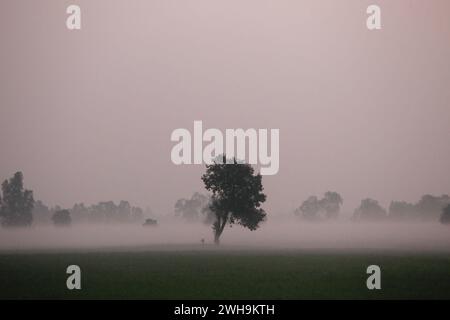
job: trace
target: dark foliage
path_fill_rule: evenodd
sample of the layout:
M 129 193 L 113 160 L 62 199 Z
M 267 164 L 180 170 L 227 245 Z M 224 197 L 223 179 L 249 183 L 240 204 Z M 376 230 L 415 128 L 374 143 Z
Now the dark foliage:
M 212 192 L 210 207 L 211 211 L 215 214 L 216 220 L 213 225 L 215 241 L 217 245 L 226 224 L 238 224 L 251 230 L 255 230 L 259 227 L 259 223 L 265 220 L 266 212 L 260 207 L 262 202 L 266 201 L 266 195 L 262 193 L 263 189 L 262 182 L 262 176 L 259 174 L 254 175 L 254 170 L 251 165 L 237 162 L 236 159 L 227 165 L 225 156 L 223 156 L 223 161 L 207 165 L 206 173 L 202 177 L 206 189 Z
M 53 214 L 52 219 L 53 223 L 57 226 L 68 226 L 70 225 L 72 220 L 69 211 L 64 209 L 65 210 L 58 210 Z
M 440 218 L 440 222 L 444 224 L 450 224 L 450 204 L 443 209 L 442 214 Z
M 31 190 L 24 189 L 23 180 L 23 174 L 20 172 L 16 172 L 13 177 L 8 180 L 5 180 L 2 184 L 2 192 L 3 194 L 0 198 L 0 212 L 1 222 L 3 226 L 10 227 L 30 226 L 33 220 L 32 213 L 34 203 L 33 194 Z

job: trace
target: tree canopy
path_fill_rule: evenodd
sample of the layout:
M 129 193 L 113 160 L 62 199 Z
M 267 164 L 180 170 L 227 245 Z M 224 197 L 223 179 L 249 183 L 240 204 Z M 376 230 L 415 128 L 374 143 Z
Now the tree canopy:
M 207 223 L 210 221 L 209 212 L 209 202 L 210 200 L 208 196 L 195 192 L 190 199 L 181 198 L 177 200 L 174 207 L 176 215 L 182 217 L 185 221 L 189 222 L 193 222 L 202 221 Z
M 355 210 L 354 215 L 354 219 L 357 220 L 378 221 L 384 219 L 387 215 L 386 210 L 379 204 L 377 200 L 367 198 L 362 200 L 360 206 Z
M 63 209 L 65 210 L 60 210 L 56 211 L 52 217 L 52 219 L 55 225 L 58 226 L 69 226 L 71 223 L 71 218 L 69 210 Z
M 444 224 L 450 224 L 450 204 L 449 204 L 442 210 L 442 214 L 440 218 L 440 222 Z
M 210 204 L 210 209 L 214 213 L 216 220 L 213 225 L 215 243 L 218 244 L 221 235 L 226 225 L 238 224 L 250 230 L 256 230 L 259 226 L 260 222 L 264 221 L 266 217 L 266 212 L 261 208 L 261 204 L 266 200 L 266 195 L 263 193 L 262 178 L 261 174 L 254 174 L 254 170 L 251 165 L 238 162 L 236 159 L 228 165 L 224 154 L 223 161 L 218 161 L 206 166 L 206 173 L 201 177 L 206 189 L 212 192 Z
M 311 196 L 301 204 L 301 206 L 295 210 L 295 214 L 300 216 L 305 219 L 311 221 L 316 221 L 326 219 L 333 219 L 338 217 L 343 200 L 340 194 L 336 192 L 329 191 L 324 194 L 324 198 L 320 199 L 316 196 Z
M 24 189 L 23 178 L 22 172 L 16 172 L 13 177 L 8 180 L 5 180 L 2 184 L 2 194 L 0 204 L 0 212 L 1 222 L 3 226 L 11 227 L 16 226 L 31 226 L 33 219 L 32 212 L 34 204 L 33 193 L 31 190 Z

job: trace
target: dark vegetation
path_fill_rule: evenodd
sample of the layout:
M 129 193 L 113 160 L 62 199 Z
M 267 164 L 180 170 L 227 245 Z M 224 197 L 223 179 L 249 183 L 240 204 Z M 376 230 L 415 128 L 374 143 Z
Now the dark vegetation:
M 449 219 L 444 208 L 450 204 L 450 199 L 449 195 L 434 196 L 428 194 L 422 196 L 418 202 L 414 203 L 410 203 L 403 201 L 391 201 L 388 211 L 382 207 L 377 200 L 369 198 L 363 199 L 360 204 L 354 211 L 352 218 L 353 221 L 368 221 L 372 222 L 381 221 L 436 221 L 440 220 L 443 223 Z M 315 196 L 311 196 L 302 203 L 300 207 L 293 212 L 301 218 L 308 221 L 323 221 L 337 218 L 340 212 L 340 208 L 343 203 L 343 198 L 336 192 L 327 191 L 322 199 L 319 199 Z
M 235 161 L 234 165 L 215 163 L 207 166 L 206 172 L 202 177 L 206 190 L 212 193 L 207 195 L 196 192 L 189 199 L 179 199 L 175 204 L 175 214 L 187 222 L 199 222 L 212 225 L 216 243 L 219 243 L 220 237 L 226 225 L 238 224 L 253 231 L 266 219 L 266 213 L 261 207 L 267 196 L 263 193 L 262 178 L 260 174 L 255 174 L 252 166 Z M 116 204 L 111 200 L 87 206 L 82 203 L 75 204 L 72 208 L 48 207 L 42 201 L 34 200 L 32 191 L 24 188 L 24 178 L 22 172 L 16 172 L 13 176 L 2 183 L 0 197 L 0 219 L 2 227 L 25 227 L 34 224 L 53 224 L 63 226 L 80 223 L 131 223 L 143 225 L 157 225 L 148 218 L 154 216 L 149 208 L 144 210 L 123 200 Z M 445 194 L 440 196 L 425 194 L 415 204 L 402 201 L 392 201 L 387 211 L 376 200 L 369 198 L 362 200 L 360 206 L 354 210 L 352 221 L 439 221 L 444 224 L 450 224 L 450 196 Z M 328 191 L 320 199 L 316 196 L 309 196 L 294 213 L 305 221 L 321 221 L 338 219 L 344 199 L 338 192 Z
M 55 225 L 60 226 L 69 226 L 71 223 L 71 218 L 70 213 L 69 211 L 64 209 L 65 210 L 57 210 L 52 217 L 52 219 Z
M 0 299 L 20 298 L 109 299 L 299 299 L 450 299 L 450 257 L 448 253 L 422 254 L 382 252 L 378 251 L 359 252 L 347 251 L 308 251 L 303 250 L 247 251 L 208 250 L 199 244 L 197 248 L 203 250 L 103 252 L 60 252 L 56 253 L 0 254 Z M 382 266 L 382 290 L 366 290 L 366 267 L 375 263 Z M 75 262 L 82 268 L 82 290 L 67 290 L 65 283 L 67 278 L 66 267 Z
M 213 224 L 214 238 L 215 243 L 219 244 L 221 235 L 226 225 L 238 224 L 250 230 L 256 230 L 261 222 L 265 220 L 266 212 L 261 208 L 261 204 L 266 200 L 266 196 L 263 192 L 262 177 L 260 174 L 254 174 L 254 169 L 250 164 L 239 163 L 234 158 L 234 164 L 227 164 L 226 157 L 224 154 L 222 162 L 216 162 L 206 166 L 206 173 L 201 177 L 206 189 L 212 192 L 209 208 L 214 214 L 215 219 Z

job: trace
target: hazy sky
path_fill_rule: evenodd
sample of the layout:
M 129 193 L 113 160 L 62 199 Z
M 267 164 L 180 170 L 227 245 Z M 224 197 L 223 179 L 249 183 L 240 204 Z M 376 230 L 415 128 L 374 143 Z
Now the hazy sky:
M 391 199 L 415 201 L 424 193 L 450 193 L 450 0 L 366 1 L 230 0 L 160 1 L 33 1 L 1 0 L 0 8 L 0 178 L 5 179 L 19 169 L 24 172 L 27 187 L 32 188 L 36 198 L 53 205 L 72 206 L 74 202 L 93 202 L 125 199 L 142 206 L 149 205 L 159 213 L 171 211 L 176 199 L 204 189 L 200 178 L 204 166 L 175 166 L 170 159 L 170 133 L 177 128 L 192 129 L 194 120 L 202 120 L 205 128 L 280 128 L 280 169 L 278 175 L 262 177 L 268 198 L 265 208 L 271 213 L 291 210 L 309 195 L 334 190 L 343 194 L 346 210 L 352 210 L 363 197 L 374 197 L 387 206 Z M 369 4 L 379 4 L 382 10 L 382 31 L 369 31 L 366 27 L 366 9 Z M 66 30 L 66 6 L 77 3 L 82 9 L 82 31 Z

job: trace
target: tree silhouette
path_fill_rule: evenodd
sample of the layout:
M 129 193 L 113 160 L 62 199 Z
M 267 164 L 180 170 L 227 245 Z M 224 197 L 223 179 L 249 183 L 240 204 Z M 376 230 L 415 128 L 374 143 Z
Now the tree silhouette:
M 185 221 L 190 222 L 195 222 L 199 220 L 202 215 L 206 214 L 206 210 L 204 208 L 208 207 L 209 200 L 207 196 L 199 193 L 195 192 L 190 199 L 185 199 L 183 198 L 178 200 L 175 204 L 175 214 L 181 216 Z
M 311 221 L 318 220 L 319 218 L 318 214 L 321 209 L 319 199 L 315 196 L 311 196 L 306 200 L 304 201 L 298 209 L 296 209 L 295 213 L 305 219 Z
M 355 210 L 354 215 L 354 219 L 357 220 L 362 220 L 377 221 L 381 220 L 386 217 L 386 210 L 379 205 L 378 201 L 373 199 L 368 198 L 362 200 L 360 206 Z
M 444 224 L 450 224 L 450 204 L 449 204 L 442 210 L 442 214 L 440 218 L 440 222 Z
M 343 204 L 343 200 L 340 194 L 336 192 L 329 191 L 325 193 L 323 198 L 319 200 L 316 196 L 310 196 L 307 200 L 303 201 L 302 205 L 293 212 L 306 220 L 313 221 L 317 221 L 323 219 L 332 219 L 337 218 L 340 210 L 341 205 Z
M 84 205 L 86 204 L 82 203 L 75 203 L 71 210 L 71 219 L 72 217 L 74 223 L 78 222 L 89 222 L 90 214 L 89 208 Z
M 71 218 L 70 213 L 68 210 L 64 209 L 65 210 L 57 210 L 52 217 L 52 219 L 55 225 L 58 226 L 69 226 L 71 223 Z
M 82 222 L 87 223 L 105 223 L 109 224 L 122 223 L 141 223 L 144 219 L 144 210 L 137 206 L 131 206 L 129 202 L 122 199 L 117 206 L 113 201 L 105 201 L 89 206 L 87 206 L 82 203 L 76 203 L 70 211 L 72 220 L 74 223 L 78 223 Z
M 429 194 L 425 194 L 427 195 L 423 195 L 419 202 L 416 205 L 419 215 L 422 220 L 434 220 L 434 221 L 438 220 L 442 213 L 442 209 L 450 203 L 450 199 L 449 195 L 434 196 Z
M 2 192 L 3 194 L 0 209 L 0 213 L 2 220 L 2 225 L 7 227 L 20 226 L 27 226 L 31 225 L 33 218 L 32 213 L 34 202 L 32 191 L 24 189 L 23 184 L 23 174 L 20 172 L 16 172 L 13 177 L 8 180 L 5 180 L 2 184 Z
M 33 220 L 33 224 L 47 224 L 51 222 L 51 215 L 52 217 L 51 211 L 48 206 L 47 206 L 40 200 L 38 200 L 34 202 L 34 204 L 32 212 Z
M 324 198 L 320 200 L 320 206 L 325 212 L 326 216 L 328 219 L 332 219 L 337 218 L 338 215 L 340 210 L 340 206 L 343 204 L 343 200 L 339 193 L 329 191 L 324 194 Z
M 389 218 L 393 220 L 403 220 L 412 219 L 417 217 L 417 209 L 415 205 L 414 204 L 403 201 L 391 201 L 389 208 Z
M 135 206 L 134 205 L 131 209 L 131 221 L 134 222 L 141 222 L 144 218 L 144 212 L 142 208 Z
M 223 155 L 223 161 L 214 161 L 214 163 L 206 166 L 206 173 L 201 177 L 206 189 L 213 192 L 211 199 L 210 206 L 211 211 L 215 214 L 216 220 L 213 225 L 214 237 L 215 244 L 219 244 L 221 235 L 227 223 L 231 225 L 235 224 L 239 224 L 251 230 L 255 230 L 259 227 L 259 223 L 265 219 L 267 213 L 260 206 L 266 199 L 266 195 L 262 193 L 263 189 L 262 182 L 262 176 L 259 174 L 254 175 L 254 170 L 251 165 L 237 162 L 235 158 L 227 164 L 226 157 L 227 156 Z

